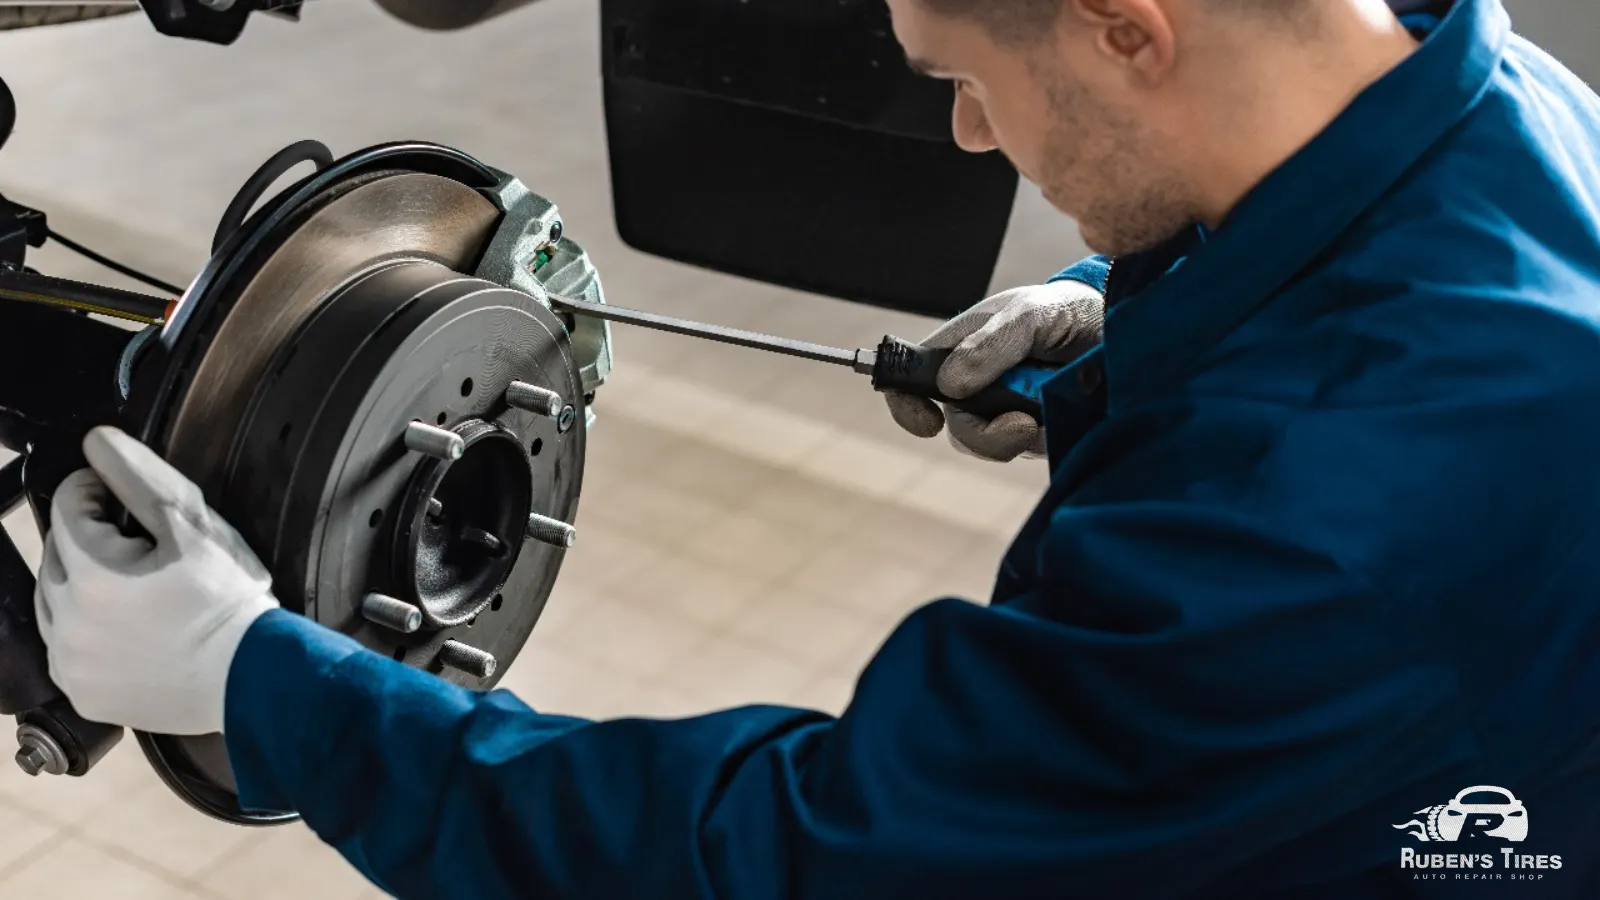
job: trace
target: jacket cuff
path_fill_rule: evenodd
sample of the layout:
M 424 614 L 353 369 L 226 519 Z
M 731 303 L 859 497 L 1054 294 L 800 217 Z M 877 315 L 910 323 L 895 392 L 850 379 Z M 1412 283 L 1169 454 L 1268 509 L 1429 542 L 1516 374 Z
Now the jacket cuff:
M 1094 256 L 1085 259 L 1066 269 L 1049 279 L 1046 283 L 1055 283 L 1063 281 L 1076 281 L 1090 286 L 1103 293 L 1105 292 L 1111 268 L 1111 259 L 1104 256 Z
M 247 631 L 229 669 L 224 706 L 224 737 L 242 809 L 255 812 L 293 812 L 281 785 L 305 783 L 305 773 L 320 770 L 322 755 L 330 751 L 325 736 L 317 733 L 321 716 L 309 715 L 327 692 L 330 673 L 342 662 L 365 649 L 354 640 L 289 611 L 276 609 L 259 616 Z

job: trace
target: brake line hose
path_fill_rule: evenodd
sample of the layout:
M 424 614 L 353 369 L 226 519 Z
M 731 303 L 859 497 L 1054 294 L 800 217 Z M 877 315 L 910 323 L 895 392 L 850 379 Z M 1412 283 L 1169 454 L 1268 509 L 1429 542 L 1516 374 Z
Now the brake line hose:
M 0 269 L 0 299 L 35 303 L 102 315 L 147 325 L 158 324 L 165 320 L 169 307 L 176 298 L 154 297 L 123 290 L 78 282 L 16 270 Z

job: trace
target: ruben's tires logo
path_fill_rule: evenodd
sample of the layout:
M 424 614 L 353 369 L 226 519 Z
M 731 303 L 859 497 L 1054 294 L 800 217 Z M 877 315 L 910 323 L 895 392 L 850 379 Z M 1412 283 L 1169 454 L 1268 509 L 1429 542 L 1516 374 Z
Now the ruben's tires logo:
M 1464 789 L 1448 802 L 1414 811 L 1412 820 L 1392 826 L 1419 842 L 1456 844 L 1450 853 L 1419 852 L 1414 846 L 1401 848 L 1401 868 L 1430 871 L 1416 873 L 1415 878 L 1474 880 L 1541 880 L 1545 870 L 1561 869 L 1561 856 L 1521 852 L 1522 848 L 1503 845 L 1527 841 L 1529 833 L 1529 812 L 1511 791 L 1501 787 L 1482 785 Z
M 1447 803 L 1416 811 L 1413 815 L 1426 816 L 1425 820 L 1413 820 L 1393 827 L 1400 829 L 1410 828 L 1409 834 L 1421 841 L 1453 841 L 1483 837 L 1496 837 L 1515 842 L 1525 841 L 1528 834 L 1528 814 L 1523 805 L 1508 789 L 1492 786 L 1475 786 L 1463 790 Z

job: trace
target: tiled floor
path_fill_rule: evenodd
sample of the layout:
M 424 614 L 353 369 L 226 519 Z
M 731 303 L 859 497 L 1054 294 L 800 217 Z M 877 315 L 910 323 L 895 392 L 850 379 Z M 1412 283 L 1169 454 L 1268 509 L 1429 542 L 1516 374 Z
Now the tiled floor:
M 920 441 L 900 433 L 860 377 L 826 367 L 617 326 L 617 374 L 600 394 L 579 520 L 581 534 L 539 628 L 502 683 L 537 708 L 589 716 L 688 714 L 756 701 L 841 710 L 849 700 L 854 676 L 905 612 L 940 595 L 984 599 L 1002 549 L 1043 483 L 1042 463 L 994 466 L 958 455 L 943 441 Z M 0 36 L 0 59 L 28 61 L 4 71 L 23 106 L 18 135 L 0 154 L 0 191 L 47 208 L 57 230 L 181 281 L 201 262 L 215 218 L 243 177 L 279 144 L 314 135 L 343 150 L 398 137 L 421 136 L 456 144 L 557 195 L 572 233 L 595 254 L 612 301 L 852 347 L 888 332 L 918 337 L 936 323 L 718 276 L 641 256 L 621 245 L 611 230 L 594 58 L 594 4 L 579 0 L 549 0 L 490 29 L 435 38 L 400 29 L 354 1 L 316 5 L 297 29 L 266 21 L 229 50 L 163 42 L 129 21 Z M 0 897 L 29 896 L 30 889 L 85 900 L 162 898 L 363 900 L 380 896 L 300 825 L 259 832 L 218 825 L 188 810 L 157 781 L 130 740 L 85 779 L 30 779 L 0 762 Z M 1052 223 L 1011 246 L 1000 281 L 1033 279 L 1075 256 L 1070 226 Z M 131 285 L 48 247 L 32 263 L 53 274 Z M 24 514 L 6 521 L 31 557 L 38 545 Z M 398 40 L 400 59 L 379 60 L 379 44 Z M 1044 220 L 1027 200 L 1018 216 Z M 280 72 L 292 48 L 302 60 Z

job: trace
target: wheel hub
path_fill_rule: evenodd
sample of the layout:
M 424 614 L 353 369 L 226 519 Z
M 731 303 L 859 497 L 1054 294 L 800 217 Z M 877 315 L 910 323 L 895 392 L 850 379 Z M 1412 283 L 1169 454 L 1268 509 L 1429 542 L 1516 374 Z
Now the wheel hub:
M 191 318 L 160 360 L 160 383 L 171 399 L 144 402 L 143 438 L 196 483 L 269 566 L 281 604 L 384 654 L 473 689 L 491 688 L 526 642 L 550 594 L 570 537 L 583 475 L 585 387 L 564 322 L 538 297 L 472 276 L 502 215 L 485 193 L 495 180 L 478 176 L 463 156 L 443 173 L 391 165 L 393 152 L 345 172 L 327 172 L 258 215 L 219 253 L 184 301 Z M 159 774 L 189 803 L 213 816 L 241 824 L 275 824 L 295 816 L 241 810 L 221 735 L 192 738 L 140 734 L 140 742 Z M 455 152 L 422 145 L 427 153 L 449 156 Z
M 534 482 L 530 445 L 543 439 L 519 434 L 504 425 L 475 418 L 464 421 L 452 431 L 464 440 L 463 454 L 459 460 L 433 459 L 423 464 L 414 475 L 396 522 L 394 577 L 399 596 L 413 601 L 421 610 L 426 627 L 449 628 L 472 620 L 490 605 L 517 562 L 525 540 Z M 467 394 L 470 379 L 462 385 Z

